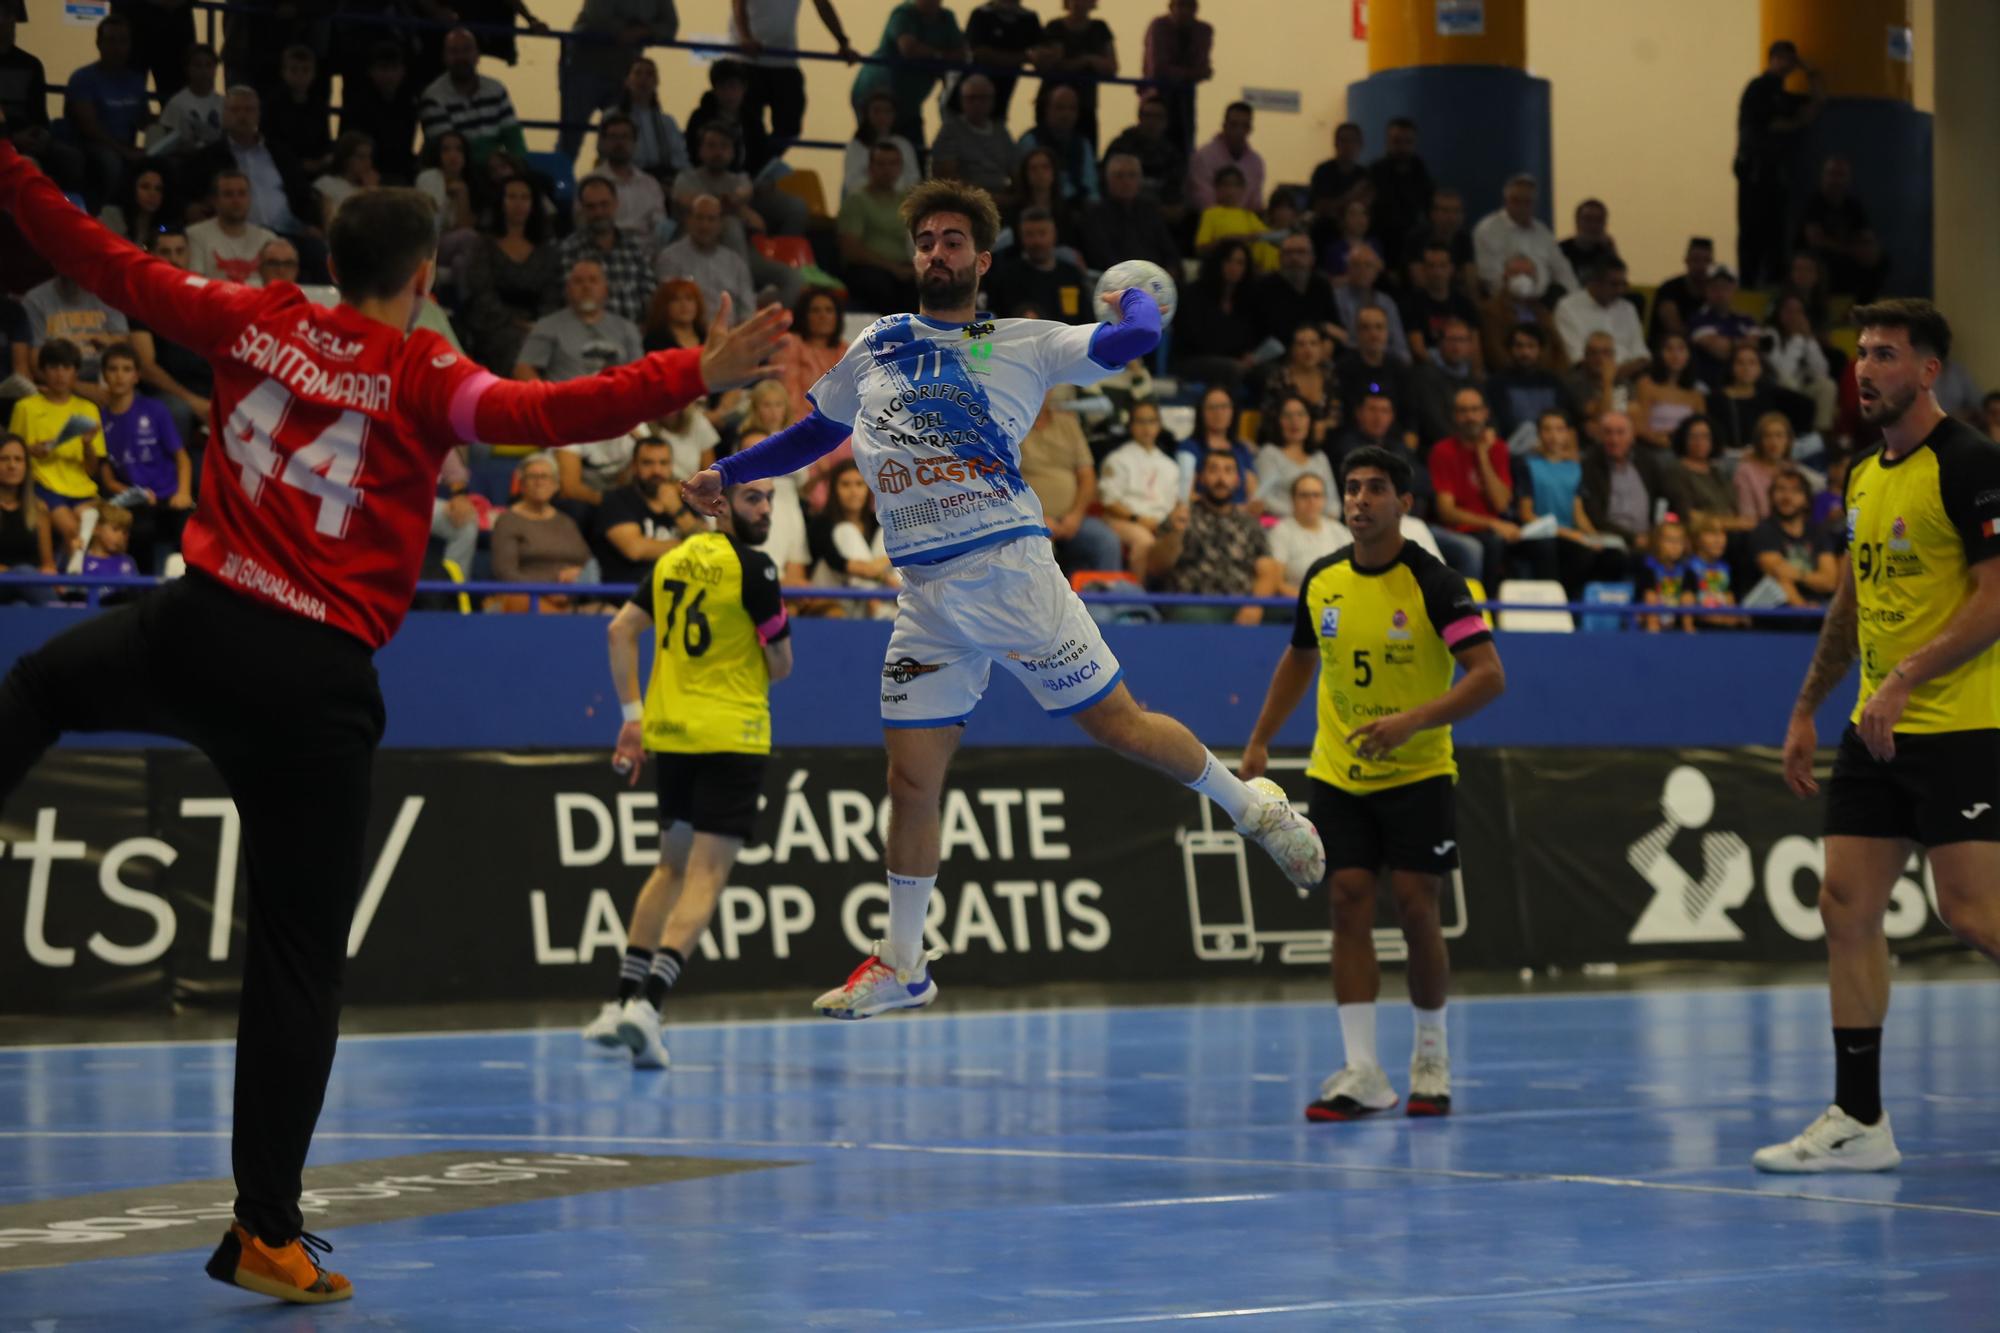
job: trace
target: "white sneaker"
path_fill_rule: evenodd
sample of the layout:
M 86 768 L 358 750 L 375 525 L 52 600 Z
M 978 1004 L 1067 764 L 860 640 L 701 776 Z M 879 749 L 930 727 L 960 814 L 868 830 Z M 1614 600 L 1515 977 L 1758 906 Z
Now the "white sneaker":
M 1306 1107 L 1305 1116 L 1310 1121 L 1348 1121 L 1362 1118 L 1394 1107 L 1399 1100 L 1381 1066 L 1372 1064 L 1367 1066 L 1346 1066 L 1326 1079 L 1320 1090 L 1320 1097 Z
M 1790 1142 L 1765 1146 L 1753 1155 L 1753 1166 L 1767 1173 L 1798 1174 L 1837 1172 L 1875 1172 L 1895 1169 L 1901 1161 L 1886 1109 L 1875 1126 L 1864 1125 L 1838 1107 L 1833 1105 Z
M 657 1010 L 642 996 L 634 996 L 622 1008 L 617 1028 L 617 1035 L 621 1043 L 631 1051 L 635 1068 L 664 1069 L 670 1065 L 670 1057 L 662 1038 L 662 1019 Z
M 1440 1055 L 1413 1055 L 1410 1073 L 1410 1088 L 1406 1114 L 1412 1117 L 1444 1116 L 1450 1113 L 1450 1071 L 1448 1057 Z
M 623 1049 L 624 1043 L 618 1034 L 618 1026 L 623 1006 L 618 1000 L 606 1001 L 595 1018 L 582 1029 L 582 1036 L 585 1041 L 606 1049 Z
M 1235 827 L 1238 833 L 1256 842 L 1272 857 L 1289 880 L 1302 890 L 1317 887 L 1325 877 L 1325 856 L 1321 838 L 1313 824 L 1292 806 L 1290 799 L 1278 784 L 1267 778 L 1256 778 L 1245 784 L 1262 798 Z
M 914 969 L 897 970 L 890 967 L 881 956 L 887 942 L 879 941 L 873 946 L 870 956 L 857 967 L 842 986 L 821 995 L 814 1002 L 815 1009 L 824 1016 L 846 1020 L 864 1019 L 888 1011 L 928 1006 L 937 998 L 938 988 L 928 972 L 928 962 L 944 956 L 942 949 L 926 952 Z

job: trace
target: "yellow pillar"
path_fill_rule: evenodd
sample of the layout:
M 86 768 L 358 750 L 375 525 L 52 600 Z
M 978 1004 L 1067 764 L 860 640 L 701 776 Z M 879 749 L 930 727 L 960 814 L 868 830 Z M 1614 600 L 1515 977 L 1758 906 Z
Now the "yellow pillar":
M 1989 0 L 1935 0 L 1934 235 L 1937 300 L 1954 328 L 1955 355 L 1983 388 L 2000 385 L 2000 306 L 1991 297 L 2000 290 L 2000 247 L 1994 243 L 1993 222 L 2000 214 L 2000 145 L 1992 130 L 2000 124 L 2000 80 L 1995 79 L 1991 53 L 2000 50 L 2000 6 Z
M 1911 30 L 1914 0 L 1762 0 L 1760 57 L 1777 40 L 1791 40 L 1806 63 L 1822 70 L 1825 94 L 1831 98 L 1882 98 L 1911 102 L 1914 66 L 1904 42 Z
M 1370 0 L 1368 11 L 1368 53 L 1370 74 L 1390 70 L 1439 65 L 1486 65 L 1524 70 L 1526 63 L 1526 0 Z

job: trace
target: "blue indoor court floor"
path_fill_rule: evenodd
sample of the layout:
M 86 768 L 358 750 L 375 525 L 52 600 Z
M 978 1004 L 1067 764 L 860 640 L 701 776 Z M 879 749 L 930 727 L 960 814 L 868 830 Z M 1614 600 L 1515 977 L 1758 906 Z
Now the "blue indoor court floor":
M 344 1040 L 312 1164 L 399 1186 L 335 1189 L 307 1225 L 331 1238 L 358 1297 L 341 1307 L 279 1307 L 201 1276 L 220 1221 L 174 1222 L 144 1191 L 229 1176 L 230 1047 L 213 1041 L 0 1048 L 0 1333 L 81 1329 L 648 1329 L 1529 1328 L 1964 1329 L 2000 1324 L 2000 983 L 1953 981 L 1898 986 L 1884 1058 L 1885 1089 L 1906 1164 L 1874 1177 L 1760 1178 L 1746 1163 L 1754 1146 L 1791 1135 L 1827 1103 L 1831 1077 L 1825 994 L 1807 985 L 1458 999 L 1450 1016 L 1457 1110 L 1448 1120 L 1311 1125 L 1300 1114 L 1339 1049 L 1331 1004 L 1259 1003 L 955 1012 L 946 972 L 935 1010 L 848 1025 L 818 1020 L 679 1024 L 669 1031 L 676 1068 L 652 1075 L 586 1050 L 572 1029 L 364 1036 Z M 1411 1034 L 1407 1005 L 1383 1004 L 1381 1049 L 1400 1088 Z M 355 1208 L 406 1209 L 399 1219 L 363 1220 Z M 493 1191 L 547 1189 L 552 1197 L 492 1199 Z M 197 1202 L 226 1204 L 232 1190 L 219 1183 Z

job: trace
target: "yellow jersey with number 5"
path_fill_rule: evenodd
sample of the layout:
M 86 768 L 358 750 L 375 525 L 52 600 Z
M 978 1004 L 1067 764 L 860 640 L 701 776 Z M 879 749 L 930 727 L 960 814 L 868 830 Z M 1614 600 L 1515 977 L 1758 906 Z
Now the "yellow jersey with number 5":
M 655 629 L 655 655 L 643 707 L 643 746 L 654 753 L 770 753 L 769 674 L 762 647 L 790 634 L 776 568 L 770 557 L 719 531 L 696 534 L 659 558 L 640 584 L 631 601 L 651 616 Z
M 1375 759 L 1362 758 L 1348 737 L 1365 723 L 1425 704 L 1450 690 L 1456 668 L 1454 654 L 1492 639 L 1463 578 L 1421 548 L 1405 541 L 1397 559 L 1375 570 L 1355 564 L 1352 547 L 1344 547 L 1312 565 L 1301 583 L 1291 644 L 1294 648 L 1319 652 L 1318 729 L 1307 775 L 1346 791 L 1367 794 L 1457 772 L 1449 726 L 1420 731 L 1399 749 Z
M 1861 685 L 1852 717 L 1854 722 L 1885 676 L 1902 660 L 1935 638 L 1960 610 L 1972 592 L 1971 565 L 2000 555 L 2000 447 L 1957 419 L 1947 417 L 1914 450 L 1892 461 L 1875 450 L 1853 463 L 1845 490 L 1850 564 L 1856 592 Z M 1895 730 L 1912 734 L 2000 728 L 2000 646 L 1990 645 L 1970 661 L 1914 687 Z

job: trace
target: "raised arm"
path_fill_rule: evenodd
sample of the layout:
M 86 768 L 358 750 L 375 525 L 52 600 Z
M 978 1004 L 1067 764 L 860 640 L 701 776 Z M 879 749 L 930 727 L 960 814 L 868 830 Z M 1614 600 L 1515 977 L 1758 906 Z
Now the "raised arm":
M 20 156 L 11 143 L 0 138 L 0 211 L 11 215 L 28 242 L 54 268 L 114 308 L 145 323 L 164 338 L 206 356 L 236 333 L 268 297 L 261 290 L 208 280 L 183 271 L 137 248 L 76 208 L 33 163 Z

